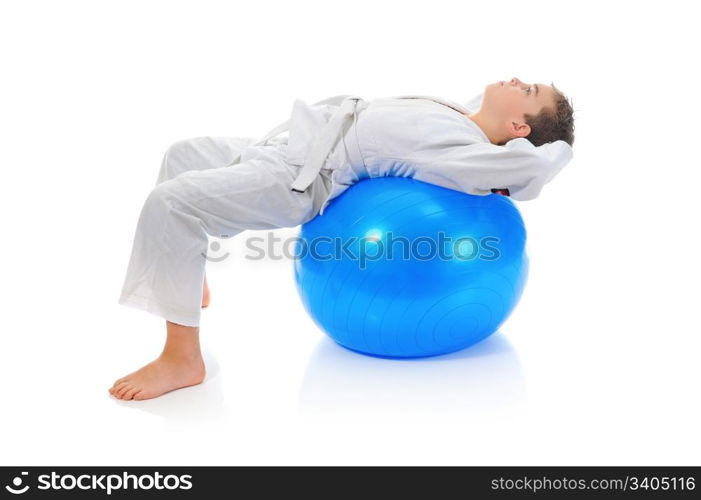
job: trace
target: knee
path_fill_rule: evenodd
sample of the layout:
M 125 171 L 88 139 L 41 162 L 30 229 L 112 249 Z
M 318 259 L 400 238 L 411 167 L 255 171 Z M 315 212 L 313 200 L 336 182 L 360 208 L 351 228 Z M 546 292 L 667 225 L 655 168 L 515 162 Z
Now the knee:
M 193 156 L 197 153 L 197 145 L 201 138 L 197 137 L 177 141 L 171 144 L 167 149 L 163 156 L 160 174 L 159 173 L 158 184 L 174 178 L 185 171 L 191 169 L 190 164 L 193 160 Z
M 171 211 L 173 207 L 174 196 L 173 189 L 173 179 L 158 183 L 151 191 L 144 202 L 144 206 L 142 210 L 142 214 L 156 214 L 155 217 L 161 217 Z
M 188 138 L 190 139 L 185 139 L 174 142 L 168 147 L 165 153 L 165 156 L 170 158 L 177 159 L 188 156 L 195 149 L 195 145 L 201 138 Z

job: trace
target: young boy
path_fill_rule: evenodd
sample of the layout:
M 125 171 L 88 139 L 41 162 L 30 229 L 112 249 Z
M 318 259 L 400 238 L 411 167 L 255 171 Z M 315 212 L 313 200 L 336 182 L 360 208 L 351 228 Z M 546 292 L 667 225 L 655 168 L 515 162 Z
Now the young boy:
M 495 192 L 521 200 L 531 200 L 571 160 L 574 136 L 573 109 L 564 94 L 548 84 L 526 84 L 515 78 L 486 85 L 483 93 L 464 106 L 435 97 L 408 96 L 367 101 L 353 96 L 339 96 L 310 106 L 299 100 L 294 103 L 291 119 L 257 142 L 243 138 L 202 137 L 174 143 L 164 156 L 156 185 L 146 200 L 139 219 L 120 303 L 156 314 L 166 320 L 167 338 L 159 358 L 115 382 L 108 392 L 122 400 L 141 400 L 154 398 L 172 390 L 201 383 L 206 375 L 199 343 L 200 310 L 210 302 L 205 273 L 208 236 L 230 237 L 246 229 L 264 229 L 297 226 L 321 214 L 330 201 L 361 178 L 384 176 L 404 176 L 472 194 L 485 195 Z M 275 137 L 289 128 L 288 137 Z

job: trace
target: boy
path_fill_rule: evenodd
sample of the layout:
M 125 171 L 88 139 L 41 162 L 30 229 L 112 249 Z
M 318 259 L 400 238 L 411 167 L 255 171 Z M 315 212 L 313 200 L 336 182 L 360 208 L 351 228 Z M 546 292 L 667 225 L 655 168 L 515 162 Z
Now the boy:
M 172 390 L 201 383 L 206 375 L 199 344 L 200 309 L 209 304 L 209 291 L 205 277 L 205 258 L 209 236 L 230 237 L 246 229 L 266 229 L 297 226 L 322 213 L 330 201 L 361 178 L 392 175 L 404 176 L 472 194 L 485 195 L 496 192 L 521 200 L 531 200 L 571 160 L 574 137 L 573 110 L 566 97 L 552 85 L 524 83 L 516 78 L 487 85 L 483 93 L 465 107 L 436 97 L 409 96 L 368 101 L 352 96 L 340 96 L 310 106 L 297 99 L 289 122 L 281 125 L 256 144 L 251 139 L 202 137 L 174 143 L 164 156 L 157 184 L 146 200 L 139 219 L 128 269 L 119 302 L 157 315 L 166 319 L 167 337 L 163 352 L 156 360 L 115 382 L 108 392 L 122 400 L 140 400 L 154 398 Z M 289 128 L 288 138 L 275 137 Z

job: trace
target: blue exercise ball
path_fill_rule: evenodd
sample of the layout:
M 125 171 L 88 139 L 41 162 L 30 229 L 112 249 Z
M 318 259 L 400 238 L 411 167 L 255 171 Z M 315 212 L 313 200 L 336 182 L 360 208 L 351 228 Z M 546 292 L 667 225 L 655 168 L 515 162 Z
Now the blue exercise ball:
M 463 349 L 493 334 L 512 312 L 522 294 L 527 278 L 526 230 L 520 213 L 509 198 L 499 194 L 476 196 L 402 177 L 382 177 L 360 180 L 332 202 L 323 213 L 302 226 L 295 246 L 295 280 L 304 306 L 316 323 L 338 344 L 355 351 L 380 357 L 418 357 L 438 355 Z

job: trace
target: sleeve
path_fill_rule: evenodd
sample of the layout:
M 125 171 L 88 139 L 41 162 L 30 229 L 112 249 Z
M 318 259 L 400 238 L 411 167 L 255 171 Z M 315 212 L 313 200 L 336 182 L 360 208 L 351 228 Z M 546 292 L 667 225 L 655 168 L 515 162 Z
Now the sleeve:
M 489 143 L 450 146 L 427 151 L 425 155 L 419 154 L 415 159 L 417 163 L 416 179 L 473 194 L 490 194 L 492 189 L 508 189 L 512 198 L 521 201 L 531 200 L 539 195 L 544 185 L 551 181 L 573 157 L 572 149 L 569 144 L 561 140 L 536 147 L 525 138 L 516 138 L 501 146 Z

